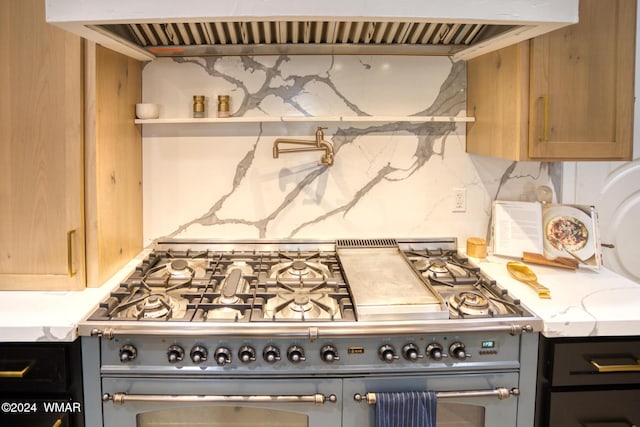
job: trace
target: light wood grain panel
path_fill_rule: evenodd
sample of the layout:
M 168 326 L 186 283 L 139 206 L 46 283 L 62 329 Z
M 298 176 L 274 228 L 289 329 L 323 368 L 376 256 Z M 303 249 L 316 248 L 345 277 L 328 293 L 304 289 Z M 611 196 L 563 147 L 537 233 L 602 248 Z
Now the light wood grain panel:
M 11 166 L 10 162 L 11 150 L 11 113 L 10 96 L 0 96 L 0 239 L 10 239 L 12 226 L 11 203 L 11 189 L 13 185 L 11 181 Z M 6 1 L 0 1 L 0 48 L 2 52 L 9 52 L 11 41 L 9 36 L 11 3 Z M 8 84 L 11 73 L 11 63 L 7 60 L 0 60 L 0 88 L 4 91 L 8 90 Z M 4 247 L 0 246 L 0 272 L 10 271 L 9 262 L 10 252 Z
M 528 114 L 529 48 L 528 41 L 469 60 L 467 66 L 468 84 L 467 107 L 467 116 L 475 116 L 475 122 L 467 124 L 467 152 L 477 154 L 516 160 L 526 160 L 528 155 L 527 142 Z
M 564 28 L 534 39 L 532 45 L 530 154 L 531 158 L 552 159 L 630 159 L 631 152 L 635 42 L 635 0 L 581 0 L 580 5 L 580 23 Z M 544 108 L 541 101 L 542 97 L 548 97 L 548 123 L 544 125 Z
M 637 0 L 624 0 L 619 4 L 618 17 L 619 31 L 616 32 L 615 46 L 617 47 L 616 56 L 618 66 L 616 70 L 616 134 L 615 138 L 616 150 L 611 155 L 617 159 L 631 160 L 633 156 L 633 138 L 634 104 L 636 65 L 636 34 Z
M 511 47 L 468 61 L 468 116 L 475 116 L 476 122 L 467 125 L 467 152 L 515 160 L 630 160 L 632 156 L 633 108 L 634 101 L 636 0 L 580 0 L 580 23 L 535 38 L 518 46 L 520 50 Z M 525 69 L 527 61 L 524 45 L 530 44 L 529 75 Z M 524 117 L 515 112 L 524 112 Z
M 89 110 L 86 115 L 88 127 L 87 138 L 94 138 L 92 143 L 87 145 L 87 173 L 92 175 L 87 181 L 87 231 L 88 239 L 87 254 L 88 286 L 99 286 L 138 253 L 142 248 L 142 159 L 140 126 L 134 124 L 135 104 L 141 101 L 141 63 L 135 60 L 100 46 L 96 46 L 94 60 L 95 78 L 89 83 L 96 86 L 86 91 L 89 98 L 86 102 Z
M 0 239 L 3 243 L 3 252 L 0 257 L 0 289 L 80 289 L 84 284 L 84 248 L 82 180 L 81 95 L 81 63 L 80 38 L 49 25 L 44 22 L 44 2 L 37 0 L 3 0 L 0 6 L 1 17 L 0 36 L 4 48 L 0 76 L 0 86 L 2 94 L 2 138 L 0 145 L 2 176 L 0 191 L 3 206 L 0 210 Z M 67 237 L 68 230 L 76 230 L 71 240 L 71 268 L 77 274 L 69 276 Z

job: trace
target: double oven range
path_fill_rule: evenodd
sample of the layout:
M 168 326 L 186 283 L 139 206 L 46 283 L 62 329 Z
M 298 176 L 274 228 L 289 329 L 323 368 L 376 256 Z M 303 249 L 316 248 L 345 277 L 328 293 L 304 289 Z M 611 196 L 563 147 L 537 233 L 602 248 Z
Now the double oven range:
M 121 426 L 337 426 L 374 426 L 376 392 L 436 391 L 438 425 L 469 427 L 492 426 L 524 426 L 533 424 L 537 344 L 537 332 L 543 324 L 503 288 L 457 252 L 457 240 L 452 239 L 349 239 L 334 241 L 158 241 L 143 262 L 81 324 L 86 417 L 88 425 Z

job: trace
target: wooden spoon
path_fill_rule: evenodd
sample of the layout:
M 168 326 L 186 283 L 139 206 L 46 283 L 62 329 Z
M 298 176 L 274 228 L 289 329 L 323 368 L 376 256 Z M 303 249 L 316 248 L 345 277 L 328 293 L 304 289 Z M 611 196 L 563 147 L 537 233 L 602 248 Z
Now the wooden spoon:
M 536 291 L 539 298 L 551 298 L 549 289 L 539 283 L 536 275 L 529 267 L 522 263 L 518 262 L 507 262 L 507 269 L 511 276 L 520 281 L 530 286 Z

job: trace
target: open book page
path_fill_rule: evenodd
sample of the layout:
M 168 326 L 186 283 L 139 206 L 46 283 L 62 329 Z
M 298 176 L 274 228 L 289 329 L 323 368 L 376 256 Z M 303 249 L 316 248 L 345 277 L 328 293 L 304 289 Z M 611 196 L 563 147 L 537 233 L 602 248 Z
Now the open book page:
M 524 252 L 543 253 L 542 214 L 541 204 L 537 202 L 499 201 L 495 201 L 493 208 L 493 229 L 492 244 L 493 254 L 521 258 Z
M 579 260 L 581 267 L 601 268 L 601 256 L 597 215 L 593 206 L 552 204 L 543 206 L 543 222 L 544 254 L 545 258 L 552 259 L 559 257 L 569 257 Z

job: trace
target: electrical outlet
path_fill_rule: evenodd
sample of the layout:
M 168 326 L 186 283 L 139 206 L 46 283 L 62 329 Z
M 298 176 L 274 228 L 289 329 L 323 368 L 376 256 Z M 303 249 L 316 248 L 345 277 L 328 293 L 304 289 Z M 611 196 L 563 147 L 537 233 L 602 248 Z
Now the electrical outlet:
M 466 212 L 467 205 L 466 196 L 466 188 L 455 188 L 451 191 L 453 191 L 453 196 L 454 200 L 453 205 L 452 212 Z

